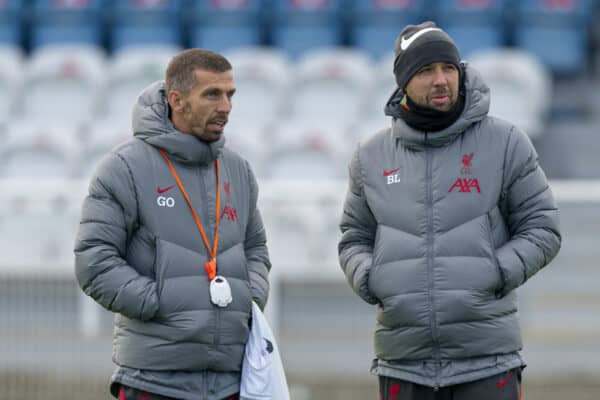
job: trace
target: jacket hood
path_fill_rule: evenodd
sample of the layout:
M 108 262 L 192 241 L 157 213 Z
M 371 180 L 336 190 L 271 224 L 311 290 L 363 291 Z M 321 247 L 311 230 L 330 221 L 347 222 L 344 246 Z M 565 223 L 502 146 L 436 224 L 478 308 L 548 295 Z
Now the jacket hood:
M 417 130 L 409 126 L 406 122 L 399 118 L 395 118 L 392 123 L 392 132 L 406 147 L 414 149 L 421 149 L 425 147 L 441 147 L 446 145 L 451 142 L 462 133 L 471 125 L 481 120 L 487 116 L 490 105 L 490 94 L 488 86 L 484 83 L 482 78 L 478 71 L 465 64 L 465 104 L 463 112 L 457 120 L 450 126 L 442 130 L 435 132 L 425 132 Z M 386 108 L 397 107 L 398 96 L 393 96 L 387 103 Z
M 157 81 L 144 89 L 138 97 L 132 111 L 132 125 L 134 136 L 157 148 L 163 148 L 174 160 L 188 164 L 209 164 L 219 157 L 224 145 L 225 140 L 223 136 L 217 141 L 208 143 L 199 139 L 194 135 L 182 133 L 175 128 L 169 117 L 169 108 L 163 81 Z

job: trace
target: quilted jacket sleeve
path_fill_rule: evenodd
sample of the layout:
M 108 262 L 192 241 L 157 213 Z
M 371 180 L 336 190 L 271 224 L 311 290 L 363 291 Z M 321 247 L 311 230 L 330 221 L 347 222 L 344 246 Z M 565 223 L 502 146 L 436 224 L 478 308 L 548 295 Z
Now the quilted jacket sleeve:
M 559 226 L 559 211 L 545 175 L 538 163 L 537 153 L 526 134 L 514 128 L 509 138 L 505 158 L 504 180 L 501 203 L 510 234 L 510 240 L 497 250 L 497 256 L 504 279 L 501 295 L 505 295 L 525 282 L 553 259 L 561 247 L 561 236 Z
M 249 218 L 245 236 L 244 245 L 250 281 L 253 300 L 258 304 L 261 309 L 264 309 L 268 298 L 269 288 L 269 284 L 268 277 L 271 266 L 266 243 L 266 235 L 263 224 L 261 215 L 257 206 L 258 192 L 258 184 L 248 163 L 248 176 L 250 189 L 249 208 Z
M 82 207 L 81 218 L 75 244 L 75 271 L 77 280 L 84 292 L 108 310 L 134 319 L 147 320 L 152 318 L 158 310 L 158 299 L 155 281 L 140 274 L 125 261 L 128 239 L 136 227 L 137 219 L 137 204 L 134 184 L 125 161 L 118 154 L 111 154 L 103 160 L 91 182 L 88 195 L 85 199 Z
M 376 221 L 365 199 L 361 176 L 359 149 L 354 155 L 349 168 L 349 184 L 340 225 L 342 236 L 338 245 L 339 261 L 347 280 L 354 291 L 365 301 L 370 304 L 375 304 L 379 301 L 370 293 L 368 287 L 369 274 L 372 264 L 372 257 L 374 238 L 377 226 Z

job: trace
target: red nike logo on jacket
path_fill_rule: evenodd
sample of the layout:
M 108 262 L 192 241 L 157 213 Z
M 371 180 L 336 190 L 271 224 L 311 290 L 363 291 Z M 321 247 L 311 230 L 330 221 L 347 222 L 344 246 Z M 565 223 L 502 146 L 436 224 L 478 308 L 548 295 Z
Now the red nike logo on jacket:
M 166 193 L 168 191 L 172 189 L 176 185 L 170 185 L 169 187 L 163 188 L 157 187 L 157 193 L 160 194 Z
M 395 168 L 397 169 L 389 170 L 384 170 L 383 172 L 383 176 L 387 176 L 386 177 L 393 174 L 397 172 L 400 168 Z

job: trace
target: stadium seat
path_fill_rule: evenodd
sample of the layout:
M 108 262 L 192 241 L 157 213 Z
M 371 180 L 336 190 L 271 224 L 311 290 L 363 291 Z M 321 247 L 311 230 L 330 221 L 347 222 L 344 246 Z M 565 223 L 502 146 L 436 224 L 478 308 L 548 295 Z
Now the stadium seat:
M 384 115 L 383 112 L 369 118 L 359 121 L 353 130 L 353 134 L 348 139 L 349 145 L 353 146 L 352 150 L 356 150 L 357 143 L 362 143 L 381 130 L 387 128 L 391 127 L 392 122 L 392 118 Z
M 420 23 L 426 16 L 426 0 L 350 0 L 350 44 L 366 51 L 374 58 L 378 59 L 386 55 L 393 50 L 395 40 L 405 25 Z
M 351 123 L 338 123 L 333 120 L 326 120 L 310 122 L 303 118 L 284 119 L 278 122 L 265 152 L 265 158 L 269 168 L 264 170 L 263 176 L 268 179 L 303 180 L 311 181 L 316 180 L 339 179 L 345 177 L 346 170 L 345 165 L 349 157 L 349 142 L 344 138 L 351 135 Z
M 8 45 L 20 47 L 23 46 L 23 29 L 22 25 L 23 19 L 23 1 L 19 0 L 5 0 L 0 2 L 0 45 Z
M 69 147 L 83 147 L 83 132 L 87 132 L 88 127 L 84 125 L 77 126 L 72 124 L 68 121 L 54 121 L 50 124 L 38 119 L 27 118 L 23 119 L 22 118 L 16 119 L 13 118 L 6 126 L 6 136 L 7 140 L 12 141 L 16 139 L 27 141 L 24 143 L 33 143 L 35 146 L 39 142 L 49 141 L 51 143 L 60 143 L 67 142 Z
M 515 3 L 515 13 L 514 36 L 516 45 L 536 55 L 555 75 L 573 75 L 587 69 L 591 17 L 594 13 L 594 2 L 590 0 L 523 0 Z
M 305 118 L 309 121 L 320 121 L 324 119 L 330 119 L 341 122 L 360 116 L 364 111 L 364 107 L 370 100 L 364 96 L 373 79 L 369 56 L 359 50 L 343 48 L 333 48 L 312 51 L 307 53 L 297 61 L 293 74 L 294 82 L 291 90 L 292 96 L 287 96 L 290 115 L 299 118 Z
M 363 114 L 366 119 L 378 118 L 380 119 L 384 117 L 384 108 L 393 92 L 396 90 L 397 85 L 393 71 L 395 56 L 393 52 L 388 52 L 387 55 L 382 57 L 377 63 L 373 65 L 371 75 L 373 78 L 372 83 L 364 95 L 370 100 L 365 106 L 365 111 Z
M 469 60 L 470 64 L 481 73 L 485 82 L 490 88 L 492 95 L 490 110 L 490 115 L 502 118 L 513 123 L 529 135 L 532 140 L 538 139 L 545 132 L 552 100 L 552 79 L 550 71 L 532 54 L 520 49 L 505 48 L 501 49 L 492 49 L 474 53 Z
M 262 19 L 265 0 L 213 0 L 211 1 L 195 1 L 190 12 L 189 33 L 191 47 L 205 48 L 220 52 L 234 48 L 260 45 L 263 38 L 263 23 Z
M 15 105 L 17 104 L 17 98 L 20 93 L 20 87 L 22 79 L 23 57 L 20 48 L 10 45 L 0 45 L 0 126 L 9 121 L 12 117 Z
M 114 55 L 108 66 L 107 73 L 107 84 L 103 100 L 102 115 L 107 118 L 111 118 L 120 126 L 131 126 L 131 112 L 138 95 L 148 85 L 158 80 L 164 80 L 166 68 L 172 57 L 179 52 L 181 48 L 170 46 L 157 46 L 147 47 L 143 46 L 126 48 Z
M 20 104 L 19 114 L 22 118 L 34 120 L 47 124 L 66 124 L 77 125 L 88 122 L 92 119 L 98 111 L 98 101 L 104 81 L 105 69 L 105 60 L 103 51 L 95 47 L 71 45 L 49 45 L 40 48 L 32 54 L 26 67 L 24 81 L 23 98 Z
M 343 35 L 342 0 L 272 0 L 270 13 L 271 29 L 271 40 L 274 46 L 282 49 L 292 57 L 296 57 L 308 50 L 318 47 L 327 47 L 338 46 L 342 44 Z
M 288 60 L 284 53 L 276 49 L 270 48 L 247 48 L 230 51 L 224 54 L 232 65 L 236 92 L 233 99 L 233 107 L 230 117 L 230 121 L 243 124 L 262 124 L 280 116 L 283 112 L 284 99 L 289 93 L 292 77 L 292 70 Z
M 77 171 L 77 177 L 87 179 L 91 177 L 101 159 L 113 148 L 123 142 L 133 137 L 130 120 L 125 122 L 116 120 L 112 118 L 97 119 L 85 130 L 79 133 L 79 151 L 77 163 L 79 167 Z
M 110 31 L 110 41 L 112 50 L 117 51 L 129 46 L 146 46 L 159 45 L 182 46 L 183 31 L 181 17 L 181 9 L 183 0 L 120 0 L 114 1 L 110 11 L 111 26 Z
M 506 41 L 506 18 L 508 3 L 512 0 L 434 0 L 436 13 L 436 22 L 453 38 L 459 49 L 463 58 L 467 57 L 471 52 L 483 49 L 503 47 Z
M 314 264 L 313 252 L 314 248 L 313 244 L 319 231 L 318 209 L 310 204 L 302 205 L 296 203 L 290 204 L 283 198 L 279 203 L 274 199 L 268 203 L 263 200 L 261 210 L 265 226 L 269 227 L 269 252 L 270 258 L 274 265 L 279 265 L 288 273 L 305 271 Z M 289 193 L 282 190 L 282 197 Z M 299 243 L 304 244 L 299 247 Z
M 103 4 L 105 0 L 33 0 L 31 17 L 30 46 L 34 49 L 40 46 L 51 44 L 59 44 L 71 43 L 103 46 Z
M 2 256 L 0 267 L 4 272 L 13 271 L 22 274 L 33 272 L 39 277 L 40 270 L 52 277 L 61 270 L 67 270 L 73 261 L 73 242 L 78 226 L 81 203 L 83 198 L 83 185 L 77 182 L 51 179 L 33 181 L 16 180 L 3 181 L 3 206 L 0 212 L 0 243 L 2 243 Z
M 75 142 L 68 137 L 60 137 L 40 131 L 38 135 L 32 136 L 19 136 L 17 131 L 13 135 L 9 129 L 6 140 L 0 151 L 0 156 L 3 161 L 0 170 L 0 179 L 36 180 L 53 179 L 70 179 L 75 176 L 76 166 L 76 156 L 78 149 Z
M 244 157 L 251 165 L 256 176 L 262 178 L 264 169 L 268 168 L 268 162 L 265 155 L 271 145 L 271 141 L 274 131 L 279 127 L 272 121 L 257 119 L 242 119 L 235 117 L 230 117 L 229 121 L 225 128 L 226 146 Z
M 332 182 L 326 180 L 319 182 L 309 181 L 310 190 L 303 184 L 285 179 L 272 181 L 267 185 L 261 186 L 260 208 L 269 234 L 269 251 L 272 263 L 281 266 L 282 275 L 289 277 L 301 276 L 305 279 L 339 279 L 334 270 L 326 267 L 335 265 L 338 261 L 337 244 L 339 237 L 339 212 L 341 205 L 339 193 L 332 189 Z

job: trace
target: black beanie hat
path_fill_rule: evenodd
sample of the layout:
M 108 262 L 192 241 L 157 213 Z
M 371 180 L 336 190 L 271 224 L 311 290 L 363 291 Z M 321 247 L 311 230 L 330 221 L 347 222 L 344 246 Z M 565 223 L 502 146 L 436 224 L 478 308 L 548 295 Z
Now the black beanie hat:
M 422 67 L 435 62 L 447 62 L 455 65 L 460 73 L 460 55 L 458 49 L 453 41 L 446 32 L 436 26 L 434 22 L 429 21 L 416 25 L 407 25 L 402 31 L 396 40 L 394 49 L 395 53 L 394 72 L 396 79 L 399 88 L 404 89 L 407 84 L 414 74 L 419 71 Z

